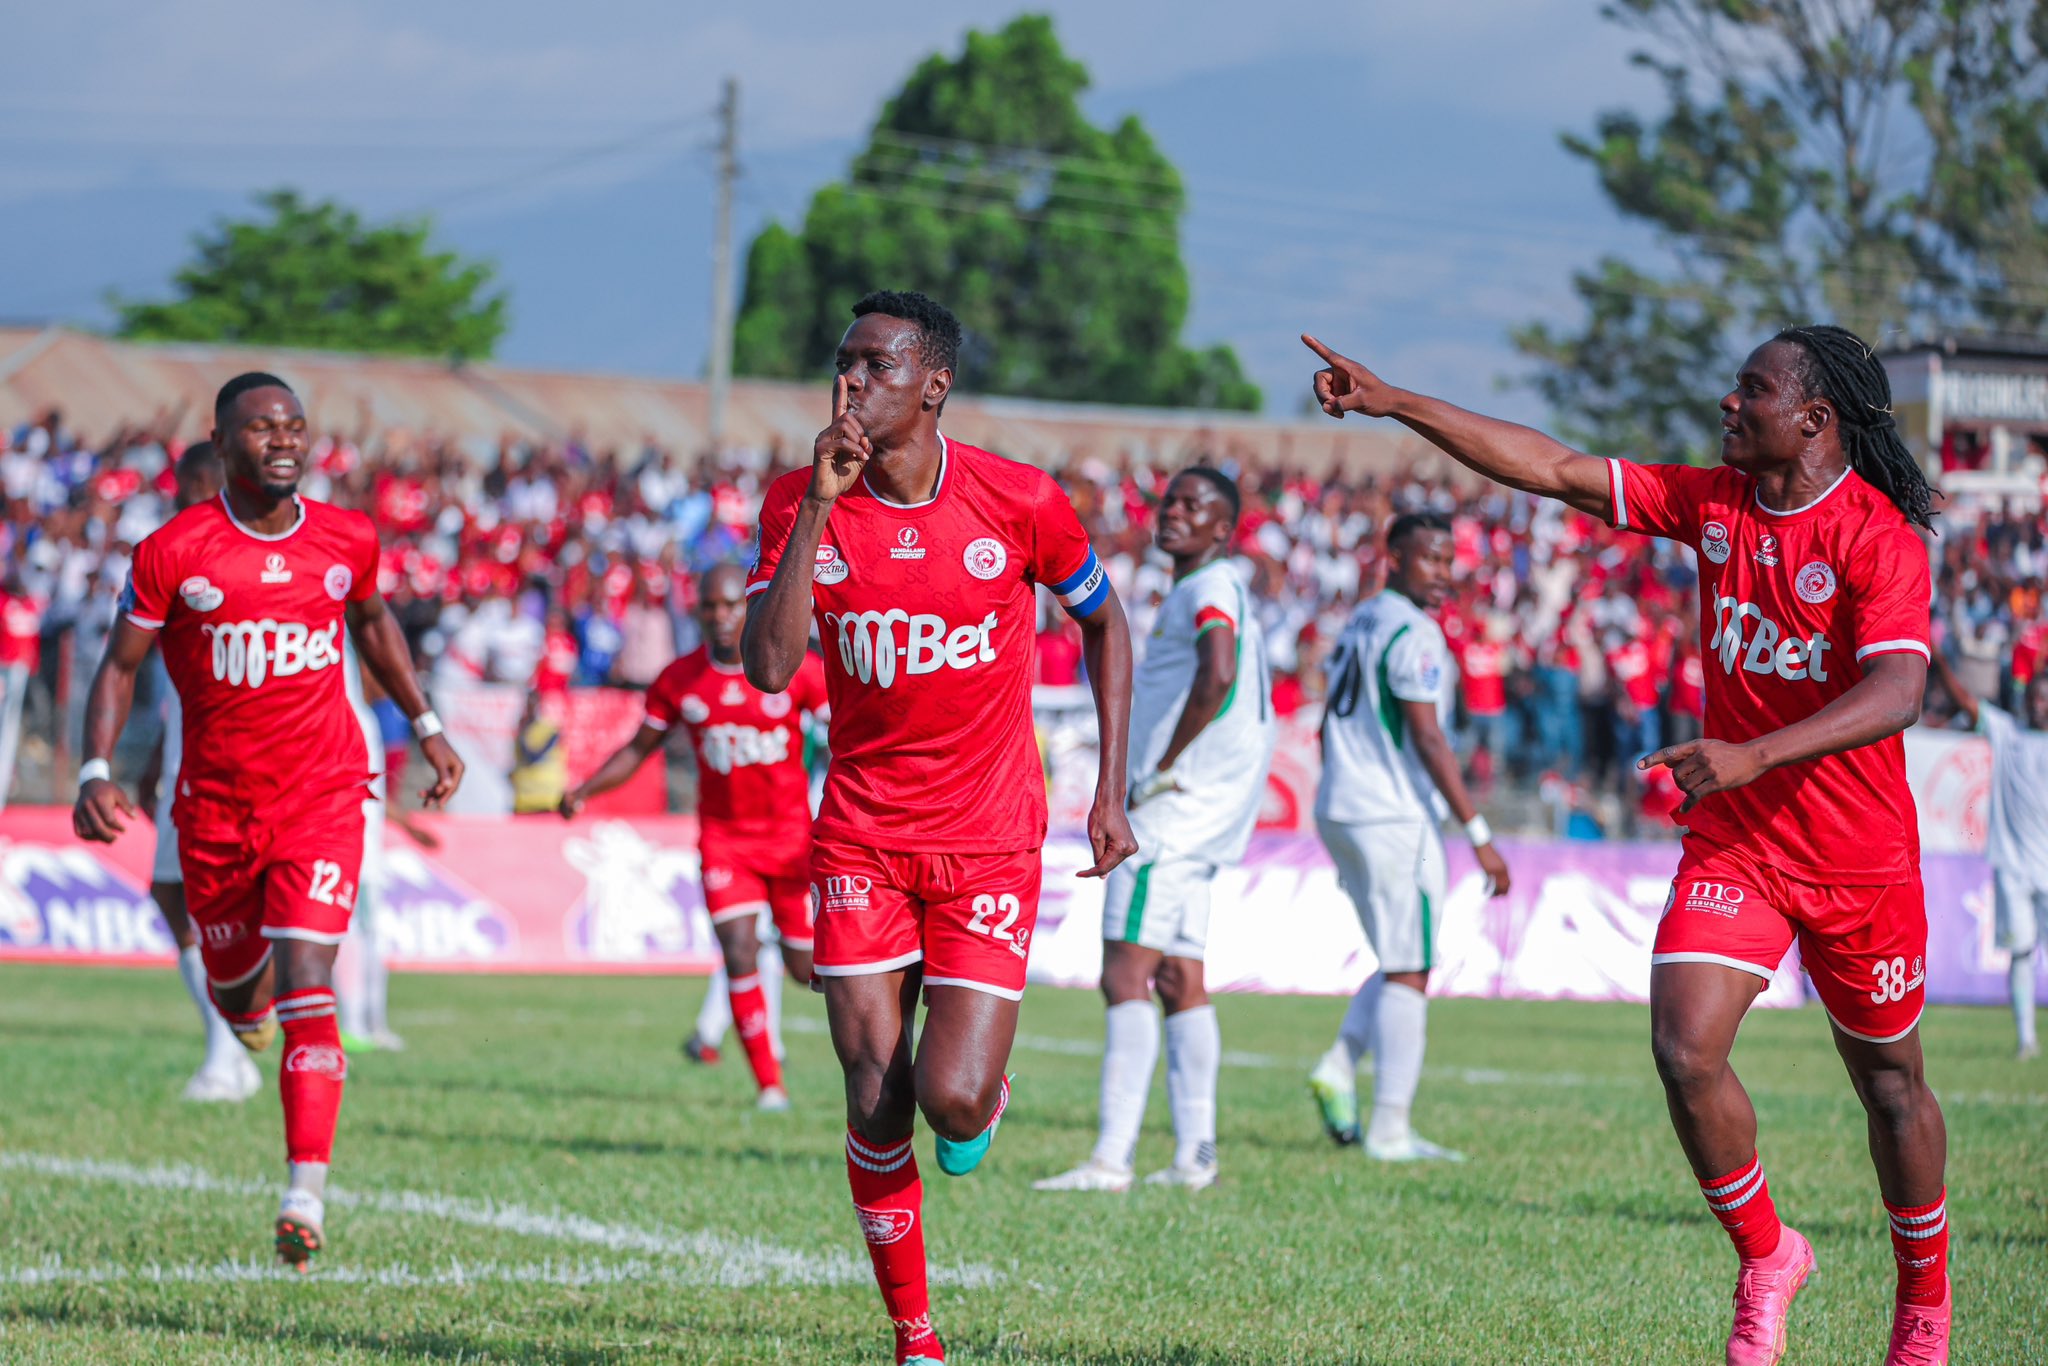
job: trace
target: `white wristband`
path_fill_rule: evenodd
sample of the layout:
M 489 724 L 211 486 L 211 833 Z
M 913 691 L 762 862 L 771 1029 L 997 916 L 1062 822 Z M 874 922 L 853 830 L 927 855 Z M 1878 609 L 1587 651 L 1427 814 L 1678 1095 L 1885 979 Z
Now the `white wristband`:
M 411 723 L 416 739 L 423 740 L 444 734 L 444 727 L 438 715 L 431 709 L 413 717 Z
M 1476 815 L 1464 824 L 1464 830 L 1470 842 L 1475 848 L 1490 844 L 1494 836 L 1487 820 L 1483 814 Z
M 98 780 L 111 780 L 112 772 L 109 760 L 102 758 L 94 758 L 84 762 L 79 769 L 78 780 L 81 787 L 88 782 Z

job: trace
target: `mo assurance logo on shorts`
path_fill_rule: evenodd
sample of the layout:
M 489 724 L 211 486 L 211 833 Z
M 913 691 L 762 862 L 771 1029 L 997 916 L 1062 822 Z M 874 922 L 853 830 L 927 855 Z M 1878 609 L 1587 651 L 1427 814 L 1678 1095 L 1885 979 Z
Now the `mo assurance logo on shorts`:
M 317 630 L 302 623 L 265 620 L 228 623 L 204 623 L 201 628 L 211 642 L 213 675 L 217 681 L 256 688 L 272 677 L 284 678 L 309 670 L 321 670 L 341 662 L 338 619 Z
M 928 674 L 943 668 L 963 670 L 997 658 L 992 638 L 999 620 L 993 611 L 976 624 L 951 626 L 937 614 L 910 614 L 899 608 L 880 612 L 825 613 L 826 629 L 836 629 L 840 659 L 847 674 L 865 684 L 871 683 L 886 689 L 896 681 L 899 664 L 907 676 Z

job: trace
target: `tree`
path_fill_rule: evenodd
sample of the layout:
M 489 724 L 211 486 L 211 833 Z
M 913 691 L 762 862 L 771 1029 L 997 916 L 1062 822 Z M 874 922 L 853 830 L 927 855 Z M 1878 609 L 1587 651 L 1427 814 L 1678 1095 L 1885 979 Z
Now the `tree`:
M 495 274 L 490 265 L 431 250 L 426 220 L 366 225 L 355 212 L 332 202 L 304 203 L 293 190 L 281 189 L 259 196 L 266 220 L 225 221 L 195 239 L 195 258 L 173 276 L 178 297 L 168 302 L 117 301 L 120 336 L 137 339 L 249 343 L 363 352 L 488 358 L 507 325 L 505 294 L 482 295 Z
M 958 58 L 928 57 L 887 103 L 847 179 L 816 191 L 799 234 L 771 223 L 751 245 L 735 342 L 736 368 L 743 373 L 792 377 L 821 373 L 850 319 L 849 305 L 872 288 L 918 288 L 952 307 L 963 323 L 962 387 L 989 393 L 1119 403 L 1254 409 L 1261 398 L 1228 346 L 1193 351 L 1179 341 L 1190 294 L 1177 236 L 1186 201 L 1179 176 L 1136 118 L 1103 130 L 1086 119 L 1077 99 L 1090 83 L 1085 68 L 1062 51 L 1048 18 L 1026 15 L 996 33 L 971 32 Z
M 1622 215 L 1657 228 L 1670 261 L 1651 269 L 1610 256 L 1573 279 L 1586 313 L 1576 332 L 1535 322 L 1512 333 L 1516 347 L 1539 364 L 1532 379 L 1569 435 L 1601 453 L 1705 457 L 1719 433 L 1715 401 L 1742 356 L 1760 338 L 1791 322 L 1836 321 L 1876 344 L 1908 331 L 1969 327 L 2037 333 L 2048 323 L 2048 114 L 2048 0 L 1613 0 L 1602 13 L 1648 40 L 1633 60 L 1660 75 L 1668 105 L 1652 123 L 1630 110 L 1601 114 L 1592 136 L 1565 135 L 1564 145 L 1595 168 L 1603 192 Z

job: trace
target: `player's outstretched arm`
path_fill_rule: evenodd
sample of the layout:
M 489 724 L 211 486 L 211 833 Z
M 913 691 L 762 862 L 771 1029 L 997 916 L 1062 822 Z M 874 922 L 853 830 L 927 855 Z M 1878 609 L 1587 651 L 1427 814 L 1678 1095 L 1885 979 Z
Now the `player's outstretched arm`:
M 664 742 L 665 731 L 643 724 L 629 740 L 616 751 L 584 782 L 564 794 L 558 808 L 565 820 L 575 818 L 591 798 L 610 792 L 626 782 Z
M 1475 858 L 1489 880 L 1489 895 L 1504 896 L 1510 888 L 1510 872 L 1483 822 L 1476 823 L 1478 811 L 1465 786 L 1457 757 L 1439 722 L 1436 703 L 1426 701 L 1400 700 L 1412 748 L 1448 805 L 1454 818 L 1472 835 Z
M 105 652 L 92 681 L 86 706 L 84 748 L 85 761 L 81 768 L 81 781 L 74 807 L 74 832 L 82 839 L 112 843 L 126 827 L 123 818 L 137 815 L 136 808 L 111 776 L 111 758 L 132 706 L 137 675 L 155 642 L 155 632 L 136 625 L 124 615 L 117 618 Z
M 1931 670 L 1955 704 L 1958 710 L 1972 729 L 1979 727 L 1981 710 L 1979 701 L 1956 674 L 1940 648 L 1931 650 Z
M 1532 428 L 1470 412 L 1449 403 L 1390 385 L 1364 366 L 1332 350 L 1305 333 L 1302 341 L 1327 364 L 1313 378 L 1315 396 L 1324 413 L 1340 419 L 1349 413 L 1396 419 L 1474 471 L 1512 488 L 1554 498 L 1604 520 L 1613 520 L 1608 462 L 1580 452 Z
M 762 552 L 778 556 L 769 586 L 749 598 L 741 648 L 743 667 L 749 681 L 764 692 L 779 693 L 788 689 L 808 649 L 815 557 L 834 502 L 858 480 L 873 449 L 856 415 L 849 412 L 845 376 L 835 377 L 831 422 L 815 438 L 812 477 L 785 536 L 780 526 L 761 528 Z
M 404 634 L 380 595 L 372 594 L 348 607 L 348 629 L 363 660 L 381 686 L 411 721 L 423 755 L 434 770 L 435 782 L 420 794 L 424 807 L 440 809 L 458 790 L 465 766 L 445 736 L 414 671 Z
M 1125 812 L 1129 717 L 1133 666 L 1128 624 L 1119 597 L 1111 586 L 1094 612 L 1077 620 L 1083 636 L 1083 653 L 1097 715 L 1099 735 L 1099 765 L 1097 789 L 1087 824 L 1095 862 L 1077 876 L 1104 877 L 1139 848 Z
M 1686 798 L 1676 814 L 1684 815 L 1708 796 L 1743 786 L 1773 769 L 1859 748 L 1903 731 L 1920 718 L 1928 661 L 1913 651 L 1875 655 L 1865 662 L 1865 678 L 1810 717 L 1741 744 L 1706 738 L 1668 747 L 1641 759 L 1639 769 L 1666 765 Z

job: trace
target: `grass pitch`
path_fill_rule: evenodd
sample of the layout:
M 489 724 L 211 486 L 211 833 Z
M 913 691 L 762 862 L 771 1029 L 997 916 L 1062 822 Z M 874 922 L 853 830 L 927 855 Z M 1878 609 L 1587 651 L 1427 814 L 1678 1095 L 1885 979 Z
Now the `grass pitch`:
M 698 980 L 399 977 L 393 1019 L 412 1049 L 355 1059 L 342 1118 L 321 1274 L 292 1280 L 268 1265 L 282 1138 L 273 1077 L 246 1108 L 189 1106 L 176 1096 L 200 1049 L 197 1028 L 175 973 L 0 967 L 0 1362 L 888 1362 L 889 1338 L 845 1191 L 837 1081 L 817 997 L 789 993 L 791 1115 L 756 1115 L 743 1062 L 687 1066 L 675 1047 L 703 988 Z M 1400 1362 L 1718 1362 L 1735 1258 L 1688 1179 L 1648 1063 L 1645 1012 L 1631 1007 L 1438 1001 L 1417 1127 L 1472 1155 L 1466 1166 L 1386 1169 L 1322 1139 L 1303 1082 L 1341 1012 L 1329 999 L 1223 998 L 1222 1183 L 1204 1194 L 1138 1189 L 1124 1196 L 1036 1195 L 1027 1183 L 1081 1159 L 1092 1143 L 1101 1007 L 1093 994 L 1034 989 L 1025 1006 L 1015 1102 L 988 1163 L 964 1181 L 944 1178 L 920 1133 L 936 1320 L 955 1361 L 1034 1363 Z M 2014 1065 L 2001 1011 L 1930 1010 L 1924 1032 L 1950 1125 L 1958 1363 L 2048 1362 L 2048 1067 Z M 1857 1108 L 1815 1009 L 1753 1015 L 1736 1056 L 1764 1120 L 1763 1152 L 1781 1211 L 1814 1240 L 1821 1269 L 1794 1314 L 1790 1363 L 1877 1362 L 1887 1334 L 1892 1265 Z M 1141 1172 L 1170 1157 L 1162 1080 L 1149 1115 Z

